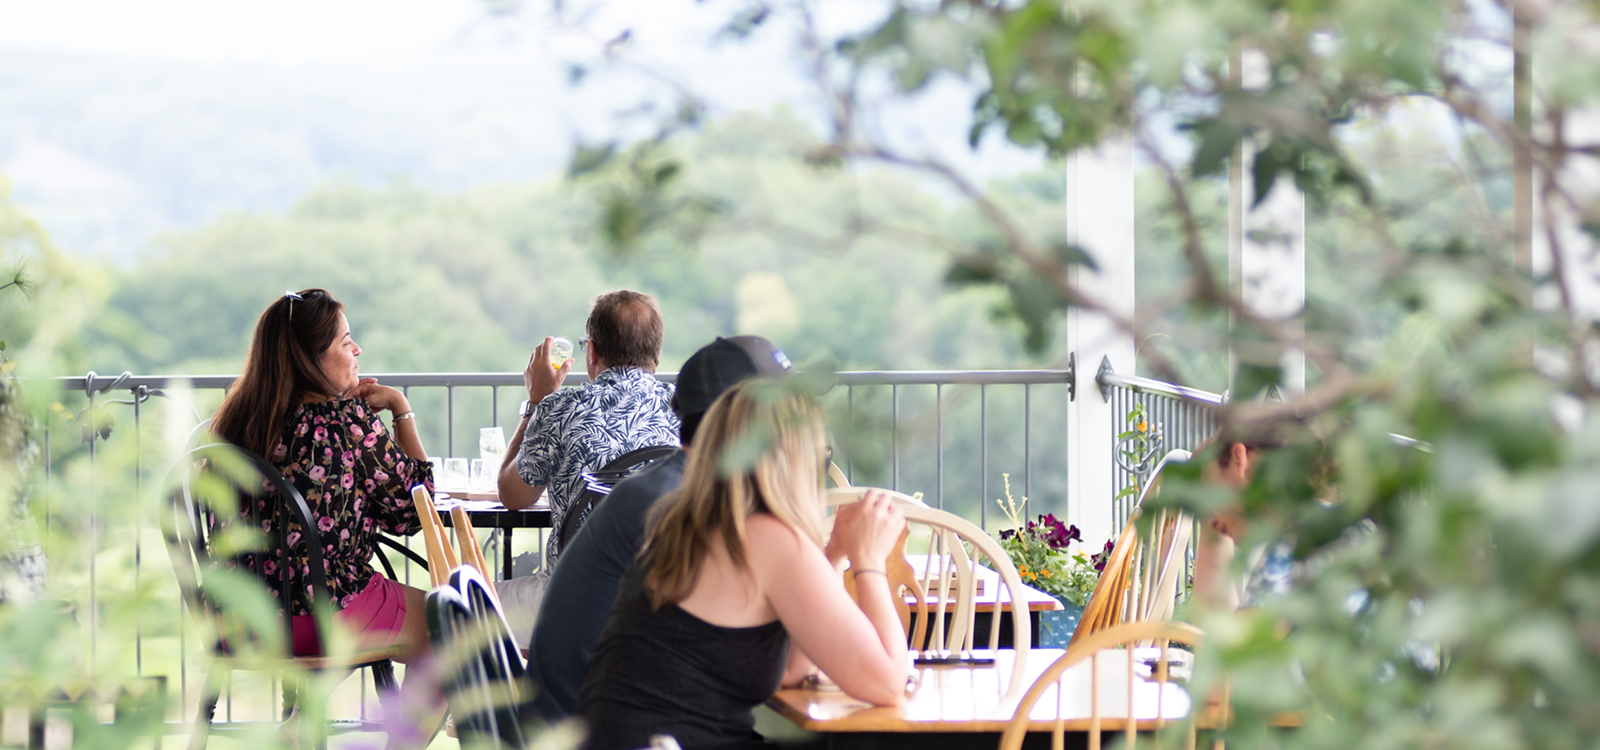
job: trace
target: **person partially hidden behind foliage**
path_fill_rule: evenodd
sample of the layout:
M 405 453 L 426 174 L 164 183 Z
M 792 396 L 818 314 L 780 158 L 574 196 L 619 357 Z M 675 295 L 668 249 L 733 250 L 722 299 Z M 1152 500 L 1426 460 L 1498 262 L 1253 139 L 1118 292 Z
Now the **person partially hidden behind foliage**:
M 685 748 L 765 747 L 753 728 L 752 710 L 783 685 L 795 685 L 818 667 L 851 696 L 875 705 L 896 706 L 903 700 L 907 677 L 907 647 L 883 565 L 904 526 L 904 518 L 887 497 L 875 492 L 839 510 L 830 540 L 822 544 L 824 474 L 827 464 L 824 419 L 816 400 L 772 380 L 752 379 L 733 386 L 718 399 L 699 425 L 680 488 L 653 506 L 643 549 L 624 579 L 578 696 L 577 713 L 588 726 L 587 750 L 630 750 L 650 745 L 652 735 L 669 734 Z M 859 606 L 847 592 L 838 570 L 847 559 L 858 588 Z
M 243 371 L 216 414 L 211 430 L 220 438 L 264 457 L 283 472 L 306 499 L 320 535 L 327 584 L 339 610 L 333 618 L 355 634 L 358 649 L 400 646 L 399 662 L 412 664 L 431 655 L 424 614 L 424 592 L 379 575 L 371 566 L 378 532 L 410 536 L 420 527 L 409 489 L 419 483 L 432 487 L 432 471 L 406 397 L 398 390 L 358 376 L 361 350 L 354 340 L 341 303 L 323 289 L 308 289 L 278 298 L 260 315 Z M 294 654 L 307 656 L 322 653 L 312 612 L 308 562 L 303 546 L 293 544 L 302 531 L 292 522 L 284 522 L 293 555 L 287 562 L 276 545 L 269 553 L 244 556 L 245 567 L 260 575 L 276 598 L 280 567 L 288 563 Z M 430 734 L 443 715 L 443 702 L 434 685 L 406 705 L 432 705 L 437 715 L 422 716 L 415 724 Z M 239 511 L 271 534 L 273 518 L 270 494 Z M 427 670 L 414 670 L 406 677 L 406 692 L 416 694 L 413 677 Z M 386 427 L 379 414 L 390 411 L 392 427 Z M 401 736 L 391 730 L 391 746 Z
M 1195 564 L 1194 587 L 1199 600 L 1208 606 L 1232 609 L 1259 604 L 1263 597 L 1284 594 L 1305 575 L 1305 563 L 1295 559 L 1293 539 L 1278 539 L 1250 548 L 1243 567 L 1244 577 L 1234 580 L 1229 574 L 1238 544 L 1246 541 L 1252 521 L 1242 502 L 1235 500 L 1202 523 Z M 1316 439 L 1298 426 L 1269 434 L 1237 438 L 1221 431 L 1195 451 L 1200 456 L 1214 455 L 1214 461 L 1205 467 L 1206 481 L 1243 493 L 1253 482 L 1260 466 L 1269 453 L 1297 443 L 1318 444 Z M 1305 477 L 1305 492 L 1319 494 L 1326 485 L 1324 475 L 1332 468 L 1320 457 L 1312 462 L 1313 474 Z

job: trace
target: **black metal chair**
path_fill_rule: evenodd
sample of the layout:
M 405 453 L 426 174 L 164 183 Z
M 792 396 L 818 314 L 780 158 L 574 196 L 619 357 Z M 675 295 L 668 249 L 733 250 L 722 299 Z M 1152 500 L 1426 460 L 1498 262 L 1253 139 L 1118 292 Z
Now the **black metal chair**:
M 396 647 L 332 656 L 293 656 L 290 593 L 286 569 L 279 568 L 278 602 L 284 620 L 276 626 L 263 622 L 246 622 L 242 613 L 226 609 L 223 602 L 247 604 L 252 599 L 241 590 L 263 582 L 240 566 L 232 571 L 221 565 L 226 559 L 240 560 L 278 545 L 287 560 L 291 552 L 288 540 L 276 532 L 290 519 L 301 526 L 308 562 L 320 634 L 337 606 L 327 588 L 317 528 L 305 499 L 280 471 L 256 454 L 230 444 L 220 443 L 196 447 L 181 458 L 169 477 L 163 531 L 184 602 L 205 630 L 215 628 L 217 634 L 189 745 L 194 750 L 205 747 L 222 684 L 231 670 L 286 672 L 303 675 L 328 670 L 370 667 L 379 689 L 394 689 L 395 681 L 391 659 L 400 652 Z M 260 525 L 239 516 L 240 503 L 265 494 L 275 494 L 273 533 L 262 535 Z M 325 747 L 320 706 L 306 706 L 305 726 L 317 747 Z M 341 721 L 333 728 L 339 731 L 382 731 L 381 722 Z M 284 719 L 288 717 L 301 692 L 285 681 Z M 420 561 L 416 554 L 388 540 L 390 545 Z M 394 577 L 387 556 L 379 555 L 385 569 Z
M 480 574 L 468 565 L 453 570 L 448 582 L 427 594 L 426 616 L 441 681 L 462 747 L 526 748 L 530 737 L 519 715 L 532 694 L 526 678 L 524 660 L 496 600 Z
M 586 487 L 571 508 L 567 510 L 560 536 L 560 549 L 565 549 L 568 542 L 578 531 L 590 513 L 611 491 L 620 482 L 654 463 L 670 456 L 681 449 L 677 446 L 651 446 L 628 452 L 606 464 L 602 469 L 581 474 Z

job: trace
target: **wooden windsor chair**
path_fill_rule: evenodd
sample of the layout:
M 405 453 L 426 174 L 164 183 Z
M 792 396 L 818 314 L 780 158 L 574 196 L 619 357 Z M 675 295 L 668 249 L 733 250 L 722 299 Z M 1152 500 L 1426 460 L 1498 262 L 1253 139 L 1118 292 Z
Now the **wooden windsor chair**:
M 995 573 L 994 609 L 985 646 L 990 650 L 999 649 L 1003 606 L 1009 598 L 1012 624 L 1012 646 L 1017 652 L 1010 693 L 1021 689 L 1027 654 L 1031 647 L 1031 619 L 1021 579 L 1009 557 L 986 532 L 960 516 L 926 506 L 918 500 L 893 490 L 879 490 L 898 505 L 909 525 L 884 565 L 910 647 L 920 653 L 919 663 L 957 663 L 974 661 L 977 644 L 978 567 L 983 564 Z M 859 501 L 871 488 L 830 489 L 827 500 L 832 507 Z M 907 559 L 908 545 L 927 550 L 920 570 Z M 847 575 L 844 583 L 854 596 L 854 581 Z
M 1000 741 L 998 750 L 1019 750 L 1028 731 L 1050 730 L 1053 750 L 1062 750 L 1066 731 L 1086 731 L 1089 750 L 1099 750 L 1105 729 L 1122 729 L 1127 750 L 1136 749 L 1139 731 L 1154 731 L 1157 747 L 1161 747 L 1160 734 L 1170 721 L 1185 721 L 1184 747 L 1191 750 L 1196 746 L 1197 731 L 1203 723 L 1217 729 L 1228 720 L 1228 700 L 1225 688 L 1217 706 L 1197 707 L 1189 692 L 1173 682 L 1177 672 L 1193 668 L 1193 651 L 1201 645 L 1202 631 L 1187 623 L 1135 622 L 1104 629 L 1074 644 L 1036 679 L 1022 698 Z M 1192 650 L 1173 649 L 1173 644 L 1184 644 Z M 1220 739 L 1213 744 L 1214 750 L 1223 750 Z
M 412 488 L 413 501 L 417 510 L 427 554 L 427 565 L 432 587 L 436 588 L 445 584 L 455 569 L 464 564 L 475 568 L 489 593 L 498 599 L 489 576 L 490 569 L 479 546 L 474 528 L 464 508 L 458 505 L 451 509 L 451 519 L 460 554 L 451 546 L 431 496 L 426 487 L 419 484 Z
M 1069 645 L 1116 625 L 1131 622 L 1170 620 L 1174 614 L 1190 563 L 1188 552 L 1195 525 L 1192 517 L 1179 511 L 1164 509 L 1158 511 L 1147 534 L 1139 534 L 1139 523 L 1144 514 L 1143 501 L 1159 492 L 1161 470 L 1169 463 L 1189 461 L 1190 452 L 1175 449 L 1162 458 L 1138 498 L 1130 518 L 1119 535 Z

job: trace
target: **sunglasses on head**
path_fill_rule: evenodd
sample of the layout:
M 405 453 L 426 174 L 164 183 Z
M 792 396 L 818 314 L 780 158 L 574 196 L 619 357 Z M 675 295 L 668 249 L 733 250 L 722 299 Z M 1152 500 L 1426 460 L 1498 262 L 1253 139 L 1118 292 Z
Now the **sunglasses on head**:
M 326 296 L 326 291 L 319 289 L 312 289 L 302 293 L 291 291 L 285 291 L 283 297 L 289 300 L 289 317 L 292 321 L 293 311 L 293 303 L 296 301 L 305 301 L 309 297 L 321 297 Z

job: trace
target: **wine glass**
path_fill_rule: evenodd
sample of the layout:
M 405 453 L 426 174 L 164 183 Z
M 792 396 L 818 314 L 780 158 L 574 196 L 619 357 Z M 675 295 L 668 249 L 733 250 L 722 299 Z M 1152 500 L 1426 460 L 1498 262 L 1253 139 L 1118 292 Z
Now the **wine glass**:
M 487 462 L 492 460 L 497 467 L 506 451 L 506 442 L 503 430 L 500 426 L 480 428 L 480 458 Z

